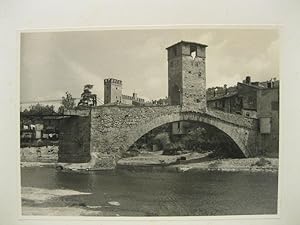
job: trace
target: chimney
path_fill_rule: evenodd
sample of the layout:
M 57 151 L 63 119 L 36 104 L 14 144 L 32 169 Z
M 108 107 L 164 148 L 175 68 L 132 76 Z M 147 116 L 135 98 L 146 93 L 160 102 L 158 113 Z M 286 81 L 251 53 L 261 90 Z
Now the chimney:
M 219 89 L 215 88 L 214 89 L 213 95 L 215 98 L 217 94 L 217 90 Z
M 251 84 L 251 77 L 250 76 L 246 76 L 246 84 Z
M 228 90 L 227 89 L 227 84 L 224 84 L 224 90 L 226 96 Z
M 133 99 L 136 100 L 137 98 L 137 93 L 133 93 Z

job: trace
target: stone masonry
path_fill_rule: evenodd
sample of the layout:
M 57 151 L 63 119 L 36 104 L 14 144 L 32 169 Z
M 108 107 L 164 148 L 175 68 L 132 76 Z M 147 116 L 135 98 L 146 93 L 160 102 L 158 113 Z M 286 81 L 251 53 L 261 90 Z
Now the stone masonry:
M 82 146 L 73 138 L 69 134 L 67 144 L 63 144 L 64 148 L 62 149 L 64 153 L 60 153 L 61 156 L 66 156 L 59 161 L 72 162 L 79 162 L 78 158 L 84 156 L 80 162 L 86 162 L 87 158 L 85 153 L 89 152 L 95 163 L 93 166 L 97 168 L 108 169 L 114 168 L 118 160 L 122 158 L 122 154 L 142 136 L 155 128 L 168 123 L 182 121 L 186 121 L 204 123 L 222 131 L 235 142 L 246 157 L 254 156 L 258 154 L 257 149 L 255 144 L 257 136 L 257 120 L 246 118 L 242 116 L 216 111 L 199 112 L 182 110 L 181 106 L 156 106 L 148 107 L 112 106 L 101 106 L 91 109 L 89 116 L 81 117 L 74 117 L 74 124 L 86 123 L 84 121 L 89 120 L 90 130 L 84 130 L 85 141 Z M 66 151 L 66 146 L 72 147 L 71 151 Z M 85 145 L 88 149 L 81 147 Z
M 182 110 L 191 111 L 189 110 L 200 111 L 206 111 L 206 81 L 205 58 L 205 49 L 207 46 L 202 44 L 182 41 L 178 43 L 167 48 L 168 52 L 168 77 L 169 97 L 171 105 L 182 105 Z

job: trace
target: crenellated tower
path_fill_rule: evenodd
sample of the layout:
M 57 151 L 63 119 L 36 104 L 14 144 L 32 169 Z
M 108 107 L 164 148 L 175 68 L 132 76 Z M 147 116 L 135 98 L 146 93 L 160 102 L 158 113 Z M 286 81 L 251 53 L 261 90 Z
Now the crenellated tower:
M 122 101 L 122 82 L 123 81 L 111 78 L 109 78 L 104 80 L 104 104 L 113 103 L 121 103 Z

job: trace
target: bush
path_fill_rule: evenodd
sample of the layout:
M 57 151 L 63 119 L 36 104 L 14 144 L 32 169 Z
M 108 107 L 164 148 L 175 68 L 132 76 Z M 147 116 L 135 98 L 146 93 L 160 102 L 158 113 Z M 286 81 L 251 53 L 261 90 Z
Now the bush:
M 163 149 L 167 149 L 169 144 L 170 144 L 170 138 L 168 133 L 166 132 L 162 132 L 164 133 L 159 133 L 159 134 L 155 136 L 154 141 L 153 145 L 154 144 L 160 144 L 158 145 L 162 146 Z
M 254 166 L 258 166 L 262 167 L 263 166 L 269 165 L 272 163 L 270 161 L 265 159 L 266 158 L 261 158 L 255 163 L 251 165 Z
M 208 167 L 210 169 L 214 169 L 218 168 L 218 167 L 221 163 L 219 160 L 217 161 L 215 161 L 209 164 Z
M 122 158 L 134 157 L 139 155 L 141 153 L 139 151 L 135 149 L 136 150 L 131 150 L 127 151 L 122 154 Z
M 170 143 L 166 145 L 164 149 L 162 154 L 165 155 L 177 155 L 180 153 L 177 153 L 181 150 L 180 146 L 177 145 L 172 143 Z
M 162 154 L 163 155 L 177 155 L 178 154 L 176 149 L 165 149 Z

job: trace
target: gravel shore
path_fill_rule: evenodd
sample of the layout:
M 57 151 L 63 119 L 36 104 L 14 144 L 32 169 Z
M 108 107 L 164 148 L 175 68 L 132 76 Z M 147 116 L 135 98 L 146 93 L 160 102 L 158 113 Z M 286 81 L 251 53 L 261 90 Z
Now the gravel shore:
M 117 163 L 117 167 L 127 169 L 133 168 L 136 170 L 147 167 L 162 167 L 167 170 L 176 172 L 197 171 L 204 171 L 202 170 L 211 171 L 247 171 L 256 172 L 260 171 L 271 172 L 278 172 L 279 162 L 277 158 L 263 158 L 264 162 L 265 163 L 260 163 L 262 158 L 223 159 L 212 159 L 207 156 L 211 153 L 210 152 L 204 153 L 191 152 L 178 155 L 162 155 L 162 151 L 155 152 L 143 152 L 137 156 L 120 159 Z M 57 158 L 58 146 L 53 146 L 51 147 L 41 147 L 21 148 L 21 167 L 55 167 L 59 166 L 63 169 L 80 171 L 83 170 L 97 170 L 92 167 L 93 162 L 85 163 L 58 163 Z

